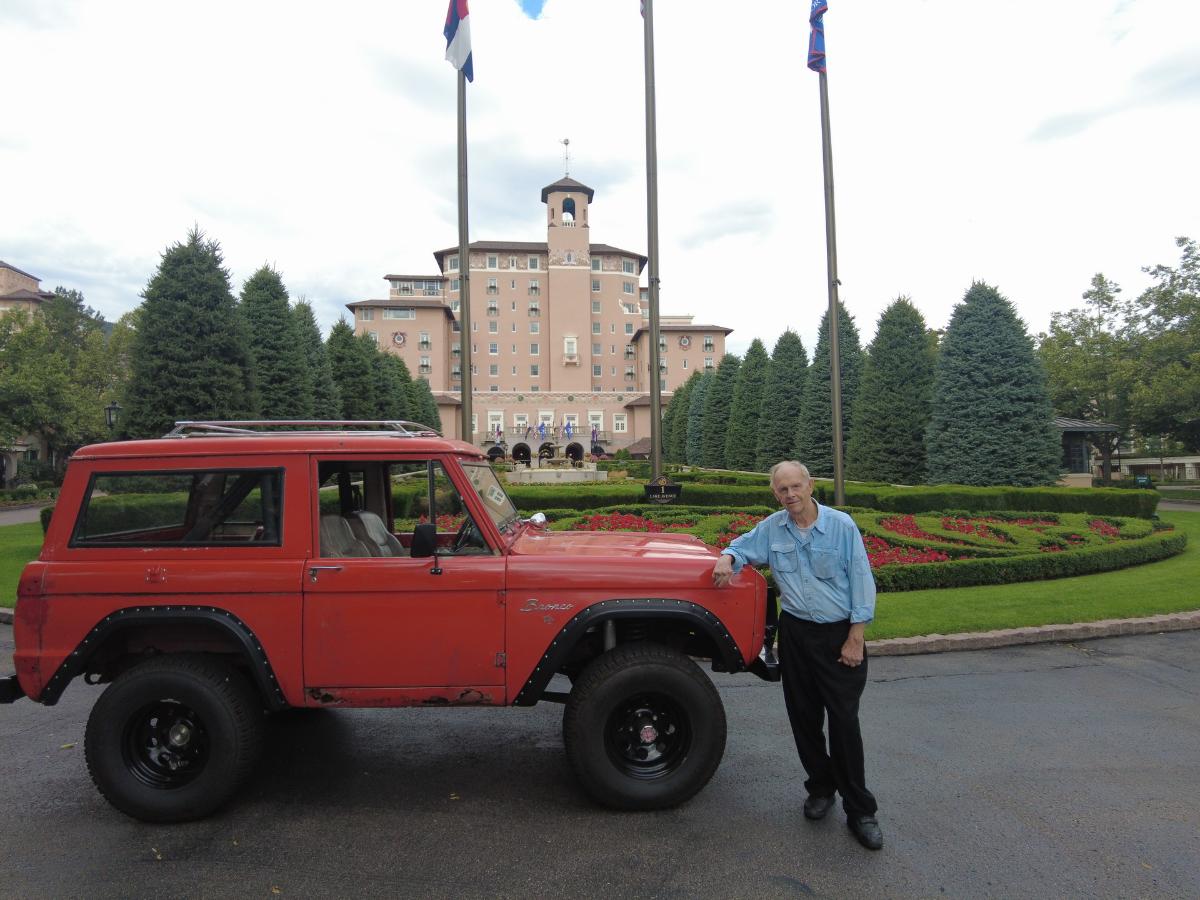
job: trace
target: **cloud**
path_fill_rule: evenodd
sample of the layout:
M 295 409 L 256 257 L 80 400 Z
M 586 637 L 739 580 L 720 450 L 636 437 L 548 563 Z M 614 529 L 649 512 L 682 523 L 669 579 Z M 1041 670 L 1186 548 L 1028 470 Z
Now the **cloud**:
M 773 210 L 766 203 L 749 203 L 720 206 L 701 213 L 698 225 L 685 234 L 681 240 L 682 246 L 688 249 L 695 249 L 715 240 L 741 235 L 761 236 L 769 231 L 774 219 Z

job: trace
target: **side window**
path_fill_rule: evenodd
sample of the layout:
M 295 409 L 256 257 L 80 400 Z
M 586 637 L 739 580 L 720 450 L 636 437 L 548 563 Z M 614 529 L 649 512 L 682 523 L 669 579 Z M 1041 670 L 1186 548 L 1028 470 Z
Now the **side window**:
M 448 555 L 487 554 L 491 552 L 473 521 L 463 500 L 439 461 L 324 461 L 319 464 L 320 492 L 320 556 L 325 557 L 394 557 L 410 555 L 415 526 L 422 522 L 435 521 L 438 533 L 438 553 Z
M 281 542 L 282 470 L 211 470 L 104 473 L 93 476 L 72 540 L 72 546 L 234 546 L 248 544 L 279 546 Z

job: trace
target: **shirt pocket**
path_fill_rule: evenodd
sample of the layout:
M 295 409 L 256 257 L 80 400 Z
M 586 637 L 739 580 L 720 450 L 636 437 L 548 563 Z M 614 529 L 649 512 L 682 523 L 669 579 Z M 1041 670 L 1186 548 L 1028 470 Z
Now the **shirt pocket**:
M 813 549 L 811 553 L 811 559 L 813 572 L 817 578 L 827 581 L 836 579 L 841 572 L 842 568 L 838 554 L 835 552 Z
M 770 548 L 770 568 L 774 571 L 786 573 L 793 573 L 798 571 L 798 554 L 794 542 L 785 544 L 772 544 Z

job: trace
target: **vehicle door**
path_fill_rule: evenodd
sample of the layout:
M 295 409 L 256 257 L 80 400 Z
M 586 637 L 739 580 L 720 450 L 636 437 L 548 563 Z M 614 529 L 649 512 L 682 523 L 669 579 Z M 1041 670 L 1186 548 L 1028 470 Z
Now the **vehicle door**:
M 505 559 L 480 527 L 468 501 L 479 501 L 453 465 L 441 459 L 371 458 L 329 455 L 313 458 L 312 476 L 321 489 L 314 492 L 314 552 L 305 576 L 304 642 L 305 682 L 311 696 L 332 696 L 349 702 L 395 705 L 424 702 L 504 703 L 504 631 L 503 598 Z M 436 522 L 439 540 L 436 557 L 412 558 L 410 546 L 416 524 Z M 428 689 L 455 688 L 441 695 Z

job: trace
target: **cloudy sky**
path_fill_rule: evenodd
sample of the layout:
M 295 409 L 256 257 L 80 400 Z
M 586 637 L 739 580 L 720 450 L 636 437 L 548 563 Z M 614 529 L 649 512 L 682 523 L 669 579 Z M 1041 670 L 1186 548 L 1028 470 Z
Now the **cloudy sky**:
M 294 297 L 307 296 L 327 329 L 352 301 L 385 295 L 387 272 L 435 273 L 432 251 L 456 244 L 454 70 L 443 60 L 445 0 L 230 2 L 4 0 L 0 5 L 0 55 L 7 73 L 0 127 L 0 259 L 56 285 L 78 288 L 110 320 L 134 307 L 163 250 L 196 225 L 221 243 L 236 291 L 263 262 L 277 267 Z M 972 279 L 988 280 L 1012 300 L 1034 333 L 1046 329 L 1052 312 L 1075 306 L 1098 270 L 1135 295 L 1148 283 L 1142 265 L 1177 262 L 1176 235 L 1200 238 L 1200 5 L 1188 0 L 1053 0 L 1037 5 L 960 0 L 833 0 L 826 21 L 842 298 L 868 341 L 881 310 L 898 295 L 909 295 L 932 327 L 943 327 Z M 662 309 L 733 328 L 731 350 L 796 329 L 811 351 L 826 298 L 818 78 L 805 68 L 808 1 L 751 5 L 699 0 L 655 0 Z M 471 239 L 545 240 L 540 189 L 563 175 L 562 137 L 571 140 L 571 176 L 593 187 L 592 241 L 644 252 L 646 243 L 643 47 L 637 0 L 472 0 L 475 83 L 468 88 Z

